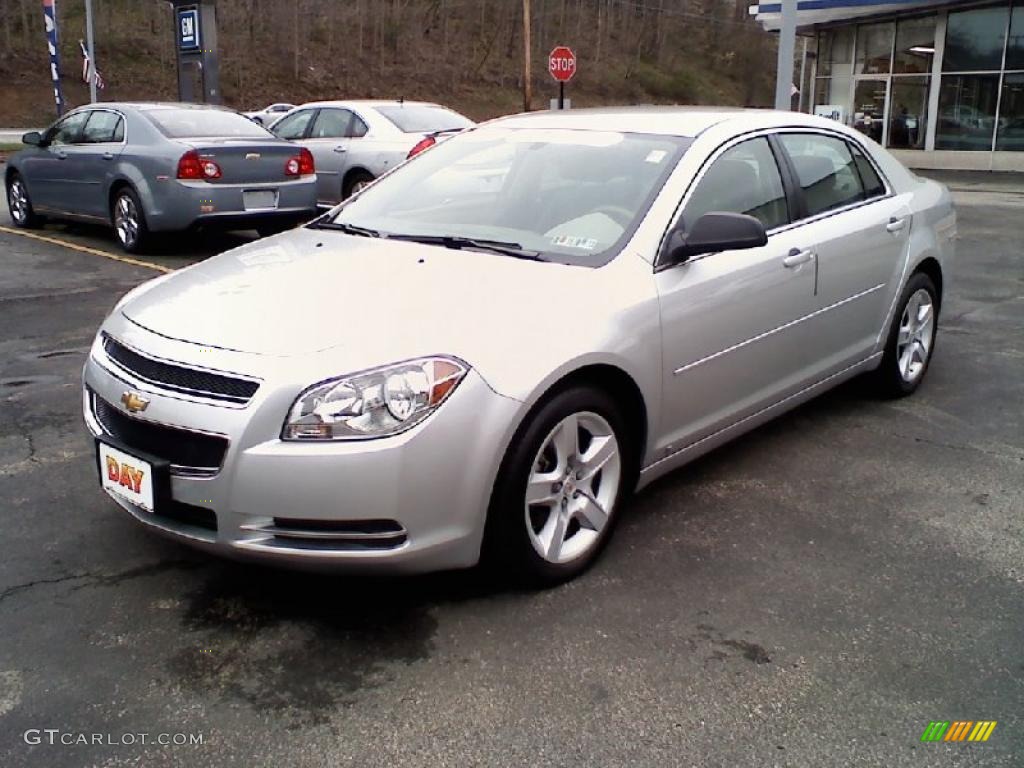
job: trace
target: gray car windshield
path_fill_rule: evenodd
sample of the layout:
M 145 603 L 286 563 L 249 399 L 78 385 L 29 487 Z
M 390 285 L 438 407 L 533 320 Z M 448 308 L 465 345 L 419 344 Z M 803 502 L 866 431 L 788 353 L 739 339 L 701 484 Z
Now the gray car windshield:
M 368 188 L 327 218 L 325 223 L 352 233 L 401 238 L 470 249 L 477 247 L 471 241 L 486 244 L 480 250 L 503 248 L 508 254 L 594 267 L 607 263 L 629 239 L 691 140 L 679 137 L 584 130 L 540 129 L 510 129 L 490 127 L 465 133 L 431 148 Z
M 180 108 L 151 109 L 144 113 L 167 138 L 223 137 L 228 138 L 252 138 L 265 139 L 271 136 L 266 129 L 240 114 L 225 110 L 214 109 Z

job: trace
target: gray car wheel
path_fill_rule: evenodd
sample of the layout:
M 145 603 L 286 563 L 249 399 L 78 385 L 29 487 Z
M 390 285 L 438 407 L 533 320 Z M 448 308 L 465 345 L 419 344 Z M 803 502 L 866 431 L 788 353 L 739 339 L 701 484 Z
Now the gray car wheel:
M 136 193 L 129 187 L 124 187 L 116 195 L 113 202 L 111 217 L 114 228 L 115 237 L 123 250 L 129 253 L 138 253 L 142 251 L 147 243 L 149 234 L 143 209 Z
M 520 582 L 536 586 L 550 586 L 578 576 L 596 559 L 612 532 L 620 508 L 632 487 L 635 469 L 633 441 L 612 398 L 602 391 L 584 387 L 574 387 L 555 394 L 528 416 L 510 446 L 493 493 L 488 516 L 484 555 L 485 564 Z
M 25 182 L 19 174 L 15 173 L 9 179 L 7 185 L 7 196 L 8 206 L 11 218 L 15 225 L 20 228 L 35 228 L 41 225 L 42 221 L 34 212 Z

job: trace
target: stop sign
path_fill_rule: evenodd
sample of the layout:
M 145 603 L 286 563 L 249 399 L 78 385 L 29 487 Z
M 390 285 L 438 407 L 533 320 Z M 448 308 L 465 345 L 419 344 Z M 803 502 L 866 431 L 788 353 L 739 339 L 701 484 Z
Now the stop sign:
M 566 82 L 572 79 L 576 71 L 576 55 L 568 46 L 557 46 L 551 52 L 549 56 L 549 72 L 554 79 L 560 82 Z

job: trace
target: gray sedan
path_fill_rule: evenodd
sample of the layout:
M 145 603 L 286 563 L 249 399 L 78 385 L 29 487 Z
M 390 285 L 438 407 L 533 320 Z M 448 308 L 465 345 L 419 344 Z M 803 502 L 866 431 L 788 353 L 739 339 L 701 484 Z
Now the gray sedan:
M 553 583 L 581 573 L 606 544 L 630 492 L 853 376 L 865 374 L 888 396 L 909 396 L 924 380 L 935 346 L 938 313 L 949 286 L 957 218 L 945 187 L 916 177 L 868 137 L 823 118 L 766 111 L 646 108 L 542 113 L 508 117 L 468 131 L 415 158 L 308 226 L 248 245 L 140 286 L 121 301 L 98 332 L 84 372 L 84 416 L 96 439 L 102 486 L 128 514 L 153 529 L 218 554 L 303 566 L 422 570 L 470 566 L 481 558 L 535 583 Z
M 411 156 L 475 124 L 464 116 L 440 105 L 420 102 L 351 100 L 316 102 L 302 105 L 271 125 L 271 131 L 279 136 L 296 142 L 313 152 L 318 172 L 318 202 L 325 206 L 335 205 Z
M 315 215 L 316 170 L 311 153 L 276 137 L 236 112 L 206 105 L 102 103 L 73 110 L 42 133 L 31 132 L 22 137 L 28 148 L 10 157 L 5 173 L 8 206 L 15 225 L 27 228 L 39 226 L 45 218 L 76 219 L 112 224 L 120 246 L 129 253 L 145 249 L 153 233 L 201 227 L 256 229 L 265 234 L 288 228 Z

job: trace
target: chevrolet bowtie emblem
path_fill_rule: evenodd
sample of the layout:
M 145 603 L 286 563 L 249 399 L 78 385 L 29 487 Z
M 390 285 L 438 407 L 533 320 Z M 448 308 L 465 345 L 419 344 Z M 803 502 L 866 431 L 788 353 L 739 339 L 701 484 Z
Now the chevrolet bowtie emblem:
M 148 406 L 150 401 L 138 394 L 132 391 L 125 391 L 121 397 L 121 401 L 128 411 L 135 413 L 145 410 Z

